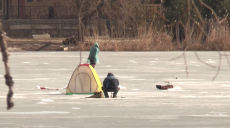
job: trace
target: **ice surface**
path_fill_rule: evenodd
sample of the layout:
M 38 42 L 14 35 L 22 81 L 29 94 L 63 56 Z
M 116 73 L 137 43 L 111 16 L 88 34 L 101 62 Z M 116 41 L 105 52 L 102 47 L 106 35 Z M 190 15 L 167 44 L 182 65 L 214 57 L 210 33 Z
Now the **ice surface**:
M 142 128 L 203 128 L 225 128 L 229 126 L 230 122 L 229 100 L 230 96 L 230 72 L 229 65 L 225 57 L 222 58 L 221 67 L 219 73 L 214 81 L 211 80 L 216 76 L 219 60 L 219 52 L 197 52 L 201 60 L 215 66 L 214 68 L 202 63 L 198 60 L 193 52 L 186 52 L 186 57 L 188 75 L 186 71 L 185 61 L 181 58 L 170 61 L 172 59 L 177 57 L 184 52 L 99 52 L 100 63 L 95 68 L 102 82 L 110 71 L 118 78 L 121 85 L 121 89 L 116 99 L 93 99 L 85 98 L 90 95 L 65 95 L 65 89 L 63 89 L 68 83 L 73 72 L 80 62 L 79 52 L 12 52 L 9 60 L 11 69 L 11 73 L 15 84 L 14 89 L 15 93 L 14 97 L 15 107 L 9 111 L 6 110 L 6 102 L 7 86 L 5 86 L 3 63 L 0 67 L 2 74 L 0 78 L 2 85 L 0 92 L 0 128 L 8 127 L 35 128 L 45 127 L 43 128 L 71 128 L 75 127 L 84 128 L 96 127 L 105 128 L 131 128 L 135 127 Z M 156 85 L 166 85 L 168 81 L 175 88 L 164 91 L 156 89 Z M 54 88 L 58 88 L 61 90 L 39 90 L 36 86 Z M 82 57 L 85 61 L 88 56 L 89 52 L 82 52 Z

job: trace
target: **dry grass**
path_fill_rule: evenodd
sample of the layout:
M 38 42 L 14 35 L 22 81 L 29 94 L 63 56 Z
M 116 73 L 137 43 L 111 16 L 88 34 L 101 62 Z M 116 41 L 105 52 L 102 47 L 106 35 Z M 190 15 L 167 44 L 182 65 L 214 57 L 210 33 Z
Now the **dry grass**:
M 193 36 L 188 41 L 187 39 L 185 44 L 183 41 L 182 45 L 186 44 L 186 46 L 184 48 L 186 47 L 187 50 L 192 51 L 225 51 L 229 51 L 230 49 L 230 36 L 228 31 L 228 27 L 223 26 L 219 26 L 210 30 L 210 31 L 207 35 L 205 39 L 203 38 L 200 38 L 200 36 Z M 201 33 L 200 35 L 202 35 L 204 37 L 204 34 Z
M 187 40 L 186 44 L 185 41 L 178 45 L 177 46 L 175 42 L 173 42 L 173 37 L 165 32 L 154 32 L 142 34 L 139 38 L 133 39 L 99 39 L 99 36 L 98 38 L 93 40 L 87 41 L 82 45 L 82 51 L 86 51 L 90 50 L 90 47 L 94 45 L 94 42 L 97 42 L 99 44 L 101 52 L 102 51 L 167 51 L 184 50 L 193 51 L 215 51 L 217 50 L 222 51 L 226 51 L 230 50 L 230 37 L 229 33 L 221 34 L 223 36 L 216 36 L 216 32 L 214 29 L 212 32 L 206 40 L 202 41 L 204 39 L 202 38 L 194 37 L 194 36 Z M 77 46 L 78 51 L 80 47 L 81 46 Z
M 156 30 L 150 28 L 147 30 L 143 27 L 139 27 L 139 31 L 135 38 L 126 38 L 122 37 L 118 38 L 115 38 L 111 39 L 108 35 L 110 34 L 105 34 L 108 36 L 99 36 L 99 35 L 96 28 L 94 32 L 93 38 L 87 38 L 87 41 L 90 42 L 90 45 L 85 45 L 85 43 L 82 47 L 82 50 L 88 51 L 92 45 L 96 42 L 99 44 L 101 52 L 102 51 L 174 51 L 178 50 L 199 51 L 214 51 L 212 50 L 226 51 L 230 50 L 230 35 L 228 31 L 228 26 L 220 26 L 222 25 L 212 27 L 208 32 L 205 32 L 201 30 L 199 26 L 194 25 L 193 27 L 192 25 L 190 32 L 185 33 L 185 38 L 182 42 L 178 43 L 177 44 L 175 40 L 173 40 L 173 35 L 171 31 L 172 30 L 166 30 L 162 31 Z
M 99 35 L 95 37 L 95 34 L 93 39 L 87 39 L 87 40 L 82 46 L 82 50 L 87 51 L 89 50 L 91 46 L 93 46 L 94 43 L 92 42 L 97 42 L 99 45 L 101 51 L 171 51 L 175 49 L 173 45 L 172 44 L 172 37 L 168 34 L 165 32 L 159 32 L 159 33 L 155 31 L 153 33 L 152 31 L 150 32 L 142 34 L 139 34 L 139 37 L 134 39 L 120 39 L 122 38 L 116 39 L 100 39 Z M 80 46 L 76 46 L 79 48 L 80 48 Z
M 170 30 L 166 31 L 148 30 L 143 29 L 139 29 L 138 35 L 134 38 L 113 38 L 111 39 L 108 35 L 103 37 L 99 35 L 95 28 L 93 37 L 86 37 L 86 41 L 83 43 L 78 42 L 77 45 L 69 45 L 61 46 L 56 50 L 59 50 L 68 47 L 68 51 L 77 51 L 75 50 L 89 51 L 96 41 L 98 43 L 101 51 L 180 51 L 184 50 L 191 51 L 230 51 L 230 34 L 227 26 L 218 26 L 214 27 L 208 32 L 204 34 L 197 26 L 193 26 L 189 34 L 186 34 L 184 40 L 178 44 L 173 39 L 173 35 Z M 47 42 L 55 43 L 59 44 L 64 39 L 56 39 L 45 40 L 23 39 L 12 39 L 6 40 L 12 42 L 22 42 L 21 46 L 23 42 L 31 42 L 32 45 L 37 42 L 43 43 L 49 41 Z
M 91 38 L 87 38 L 85 42 L 83 43 L 77 43 L 77 47 L 76 45 L 72 45 L 60 46 L 58 50 L 59 50 L 64 47 L 68 47 L 68 51 L 77 51 L 75 50 L 89 51 L 90 49 L 94 44 L 94 42 L 98 42 L 100 49 L 100 51 L 180 51 L 184 50 L 191 51 L 229 51 L 230 49 L 230 35 L 228 31 L 225 27 L 219 27 L 219 30 L 218 28 L 214 28 L 209 32 L 208 36 L 204 39 L 204 34 L 200 33 L 196 31 L 192 31 L 190 35 L 186 35 L 186 37 L 184 41 L 179 44 L 177 44 L 174 40 L 173 42 L 173 37 L 171 33 L 166 31 L 167 32 L 159 31 L 154 31 L 142 32 L 138 34 L 138 37 L 130 39 L 126 38 L 114 38 L 112 39 L 107 36 L 106 37 L 102 37 L 97 35 L 95 35 Z M 28 42 L 24 44 L 32 44 L 32 45 L 37 42 L 41 42 L 42 45 L 44 43 L 48 41 L 52 43 L 59 44 L 63 39 L 38 40 L 28 39 L 30 40 L 22 39 L 12 39 L 7 41 L 12 42 L 21 42 L 22 47 L 23 46 L 25 45 L 22 45 L 23 42 Z M 55 47 L 53 50 L 55 51 Z M 52 47 L 51 44 L 50 47 Z
M 207 40 L 206 41 L 204 45 L 207 51 L 208 50 L 215 50 L 226 51 L 230 50 L 230 36 L 228 30 L 226 30 L 227 29 L 223 26 L 221 26 L 221 27 L 213 29 L 211 33 L 209 38 L 211 39 Z M 228 29 L 228 27 L 226 28 Z

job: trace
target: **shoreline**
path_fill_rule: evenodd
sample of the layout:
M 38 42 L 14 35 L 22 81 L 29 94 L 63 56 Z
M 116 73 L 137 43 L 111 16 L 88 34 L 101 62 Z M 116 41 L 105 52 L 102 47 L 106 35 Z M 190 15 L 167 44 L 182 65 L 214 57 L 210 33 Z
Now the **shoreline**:
M 80 48 L 79 46 L 73 45 L 63 45 L 62 43 L 65 38 L 52 38 L 50 39 L 43 40 L 27 39 L 5 39 L 5 40 L 7 44 L 7 48 L 9 52 L 20 52 L 39 51 L 80 51 Z M 100 51 L 105 51 L 122 52 L 126 51 L 129 52 L 145 52 L 166 51 L 186 51 L 180 48 L 178 48 L 175 46 L 170 50 L 169 49 L 165 50 L 161 49 L 158 50 L 149 48 L 149 49 L 144 48 L 144 50 L 130 50 L 131 48 L 126 49 L 128 50 L 122 50 L 122 47 L 125 43 L 129 43 L 131 42 L 127 42 L 117 41 L 115 44 L 113 40 L 104 40 L 92 41 L 89 40 L 84 42 L 83 48 L 81 51 L 89 51 L 91 46 L 95 43 L 91 43 L 93 42 L 98 42 L 100 47 Z M 216 50 L 209 50 L 197 49 L 195 50 L 191 49 L 185 50 L 187 51 L 218 51 Z M 142 45 L 134 45 L 132 47 L 138 46 L 136 47 L 138 47 Z M 116 48 L 119 47 L 119 43 L 123 44 L 120 46 L 121 48 Z M 221 51 L 225 51 L 223 50 L 218 50 Z M 227 51 L 229 50 L 224 50 Z

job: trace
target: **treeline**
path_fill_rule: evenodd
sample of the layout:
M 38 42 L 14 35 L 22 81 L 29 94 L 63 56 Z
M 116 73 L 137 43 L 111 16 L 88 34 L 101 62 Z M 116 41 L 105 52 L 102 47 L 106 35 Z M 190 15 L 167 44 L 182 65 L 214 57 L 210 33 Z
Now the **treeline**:
M 101 12 L 99 10 L 98 16 L 102 16 L 110 20 L 109 29 L 107 29 L 108 34 L 111 38 L 115 37 L 122 38 L 134 38 L 139 39 L 136 43 L 145 44 L 146 48 L 142 45 L 135 44 L 131 43 L 135 46 L 139 46 L 144 47 L 142 48 L 136 48 L 136 50 L 205 50 L 230 50 L 229 35 L 228 12 L 230 8 L 230 1 L 228 0 L 158 0 L 130 0 L 125 1 L 119 0 L 113 0 L 111 1 L 104 1 Z M 157 4 L 159 5 L 152 5 Z
M 228 12 L 230 4 L 229 0 L 152 0 L 97 0 L 93 1 L 81 0 L 77 0 L 77 6 L 79 14 L 79 28 L 78 38 L 80 41 L 84 41 L 85 37 L 94 36 L 96 40 L 98 36 L 107 36 L 111 39 L 118 38 L 124 38 L 126 41 L 123 41 L 122 45 L 114 44 L 118 50 L 128 50 L 143 51 L 159 50 L 163 51 L 176 50 L 229 50 L 230 48 L 228 26 Z M 106 42 L 105 49 L 113 45 L 109 45 L 112 43 Z M 136 40 L 127 42 L 127 39 Z
M 126 43 L 122 43 L 127 50 L 131 50 L 129 46 L 133 46 L 137 50 L 190 50 L 223 50 L 230 49 L 229 36 L 229 26 L 228 21 L 230 6 L 230 0 L 71 0 L 73 4 L 70 6 L 76 6 L 78 21 L 78 30 L 77 35 L 78 40 L 84 42 L 89 37 L 94 37 L 96 40 L 100 35 L 110 39 L 125 39 Z M 128 39 L 136 40 L 128 45 L 126 45 Z M 106 43 L 106 47 L 110 45 Z M 139 45 L 144 44 L 146 45 Z
M 213 13 L 216 13 L 217 16 L 221 18 L 222 18 L 227 14 L 230 9 L 230 0 L 166 0 L 162 1 L 162 3 L 163 7 L 164 5 L 165 11 L 164 13 L 166 18 L 172 22 L 177 18 L 184 18 L 188 17 L 188 11 L 189 11 L 191 16 L 195 18 L 199 15 L 203 18 L 212 19 L 214 15 Z M 200 12 L 197 12 L 198 11 Z
M 91 21 L 98 19 L 109 19 L 104 22 L 108 30 L 109 35 L 114 35 L 112 30 L 119 30 L 119 35 L 126 37 L 136 36 L 138 29 L 144 25 L 147 27 L 151 27 L 147 25 L 152 25 L 152 27 L 156 27 L 157 24 L 159 29 L 165 25 L 169 25 L 174 23 L 178 20 L 184 24 L 188 23 L 188 19 L 192 25 L 192 21 L 201 22 L 205 19 L 212 19 L 216 21 L 218 17 L 219 19 L 224 18 L 227 16 L 230 4 L 230 0 L 220 0 L 222 1 L 216 0 L 126 0 L 125 2 L 122 0 L 96 0 L 92 1 L 86 0 L 76 0 L 76 3 L 79 14 L 79 25 L 81 28 L 80 34 L 87 28 Z M 159 4 L 160 8 L 160 11 L 157 6 L 148 6 L 148 4 Z M 79 36 L 80 39 L 85 37 Z
M 179 46 L 183 49 L 194 50 L 192 49 L 199 50 L 229 50 L 229 22 L 228 24 L 229 19 L 230 1 L 228 0 L 165 0 L 161 1 L 164 8 L 165 9 L 164 14 L 166 28 L 172 30 L 172 34 L 173 40 Z

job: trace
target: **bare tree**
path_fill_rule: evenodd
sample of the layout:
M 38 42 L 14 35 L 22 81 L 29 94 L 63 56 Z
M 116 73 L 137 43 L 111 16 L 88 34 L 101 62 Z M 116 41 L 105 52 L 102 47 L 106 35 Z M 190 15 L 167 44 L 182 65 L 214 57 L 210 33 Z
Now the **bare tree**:
M 141 0 L 125 0 L 127 1 L 121 0 L 76 0 L 77 9 L 78 13 L 78 18 L 79 26 L 78 37 L 79 41 L 85 41 L 84 37 L 86 29 L 86 25 L 87 27 L 90 23 L 90 20 L 95 20 L 99 18 L 104 18 L 109 20 L 113 23 L 115 23 L 119 26 L 120 26 L 124 29 L 128 26 L 136 25 L 137 27 L 138 21 L 138 16 L 140 16 L 142 12 L 141 4 Z
M 78 24 L 79 22 L 78 37 L 79 41 L 84 41 L 85 26 L 89 23 L 89 19 L 97 15 L 98 11 L 102 8 L 104 4 L 104 0 L 76 0 L 77 9 L 78 15 Z
M 193 50 L 195 49 L 197 45 L 203 50 L 217 50 L 219 54 L 219 65 L 217 66 L 211 65 L 207 63 L 206 63 L 200 59 L 198 54 L 195 50 L 194 53 L 197 58 L 197 60 L 213 68 L 217 67 L 217 71 L 215 75 L 212 80 L 215 80 L 218 75 L 221 68 L 222 61 L 225 57 L 230 67 L 229 55 L 230 56 L 227 52 L 222 53 L 221 50 L 228 49 L 230 48 L 225 48 L 229 46 L 230 46 L 229 37 L 225 35 L 227 34 L 221 34 L 225 36 L 220 36 L 220 32 L 220 28 L 226 28 L 227 23 L 226 23 L 228 15 L 229 15 L 226 9 L 226 11 L 222 18 L 219 17 L 213 9 L 201 0 L 196 1 L 192 0 L 187 0 L 187 11 L 184 11 L 180 18 L 175 21 L 177 23 L 173 23 L 167 26 L 171 28 L 176 26 L 177 24 L 181 25 L 185 35 L 185 38 L 180 45 L 184 46 L 183 47 L 184 52 L 179 56 L 172 59 L 170 60 L 180 59 L 178 58 L 183 58 L 185 64 L 185 68 L 187 76 L 188 76 L 188 69 L 186 56 L 185 52 L 188 50 Z M 201 6 L 207 9 L 212 13 L 213 19 L 207 19 L 207 17 L 202 16 L 201 12 L 200 11 L 197 6 Z M 162 15 L 163 19 L 168 22 L 169 20 Z M 218 32 L 218 36 L 214 36 L 216 32 Z M 226 44 L 222 46 L 221 45 L 222 43 Z M 209 29 L 207 29 L 208 24 L 209 25 Z M 157 12 L 155 13 L 159 14 L 161 13 Z M 179 36 L 175 37 L 179 39 Z

